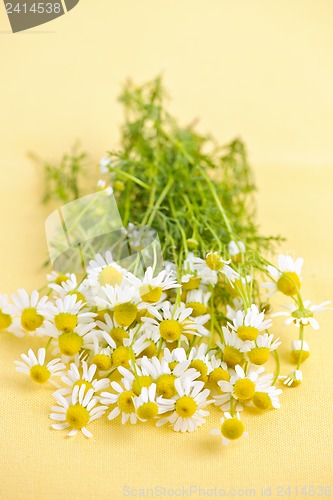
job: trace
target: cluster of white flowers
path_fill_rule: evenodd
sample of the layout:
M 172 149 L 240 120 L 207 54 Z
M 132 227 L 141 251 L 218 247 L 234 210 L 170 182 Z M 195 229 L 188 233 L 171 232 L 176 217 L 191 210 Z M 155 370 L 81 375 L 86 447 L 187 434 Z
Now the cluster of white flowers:
M 237 269 L 235 257 L 245 251 L 244 244 L 232 242 L 229 249 L 230 260 L 225 260 L 216 252 L 209 253 L 202 259 L 190 253 L 185 261 L 183 271 L 177 276 L 175 266 L 166 261 L 164 269 L 155 275 L 150 266 L 141 279 L 118 264 L 109 251 L 103 256 L 99 254 L 89 262 L 86 275 L 79 281 L 77 275 L 52 273 L 47 276 L 49 292 L 42 297 L 36 290 L 29 294 L 23 288 L 9 300 L 5 295 L 0 296 L 0 327 L 18 336 L 32 335 L 47 339 L 46 346 L 39 349 L 37 355 L 31 349 L 16 362 L 17 370 L 27 374 L 37 383 L 52 382 L 57 388 L 53 395 L 56 402 L 50 415 L 53 429 L 69 429 L 70 437 L 80 431 L 87 437 L 92 437 L 87 425 L 106 414 L 109 420 L 119 418 L 123 424 L 154 420 L 157 426 L 168 425 L 176 431 L 191 432 L 203 424 L 209 414 L 207 407 L 212 403 L 222 411 L 221 428 L 211 433 L 221 435 L 223 444 L 247 435 L 239 413 L 251 406 L 261 411 L 280 407 L 279 396 L 283 391 L 275 386 L 283 378 L 285 386 L 297 385 L 303 379 L 299 364 L 309 356 L 309 347 L 303 337 L 303 327 L 309 325 L 316 329 L 320 326 L 312 315 L 326 308 L 327 302 L 315 307 L 302 300 L 299 292 L 301 280 L 300 274 L 302 261 L 280 255 L 277 269 L 269 265 L 268 272 L 275 281 L 262 285 L 272 291 L 280 291 L 294 301 L 288 312 L 278 313 L 287 315 L 286 324 L 293 323 L 300 328 L 300 338 L 292 343 L 292 353 L 297 366 L 287 377 L 279 377 L 278 364 L 275 373 L 264 374 L 264 365 L 272 354 L 278 359 L 277 351 L 282 341 L 271 333 L 272 320 L 265 308 L 258 307 L 251 276 L 241 276 Z M 232 303 L 223 303 L 223 289 L 232 290 Z

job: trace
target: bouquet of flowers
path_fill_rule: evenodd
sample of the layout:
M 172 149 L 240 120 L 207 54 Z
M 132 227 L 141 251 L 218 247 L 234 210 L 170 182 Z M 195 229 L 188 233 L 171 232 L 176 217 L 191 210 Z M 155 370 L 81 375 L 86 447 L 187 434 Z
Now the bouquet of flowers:
M 0 296 L 0 326 L 18 336 L 31 335 L 42 339 L 37 354 L 31 349 L 16 362 L 16 369 L 40 384 L 53 383 L 57 388 L 53 395 L 55 402 L 50 414 L 53 429 L 68 429 L 71 437 L 79 431 L 91 438 L 90 423 L 106 414 L 109 420 L 120 419 L 123 424 L 151 421 L 179 432 L 192 432 L 206 422 L 211 404 L 221 410 L 221 426 L 210 431 L 221 436 L 223 445 L 247 435 L 241 414 L 253 406 L 260 412 L 280 408 L 279 398 L 283 388 L 296 386 L 302 382 L 301 364 L 309 357 L 310 349 L 305 337 L 305 330 L 320 328 L 315 315 L 329 304 L 313 305 L 301 295 L 303 259 L 275 253 L 274 248 L 281 238 L 261 236 L 254 222 L 254 183 L 243 143 L 238 139 L 221 148 L 213 138 L 199 135 L 192 124 L 182 128 L 165 109 L 165 92 L 159 78 L 138 87 L 129 82 L 120 97 L 126 111 L 120 150 L 110 152 L 100 161 L 99 169 L 104 178 L 98 182 L 98 191 L 92 195 L 81 196 L 78 182 L 84 155 L 65 156 L 60 167 L 45 164 L 47 187 L 45 199 L 58 198 L 64 205 L 47 220 L 47 235 L 53 271 L 48 274 L 45 288 L 28 293 L 23 288 L 11 297 Z M 288 374 L 280 375 L 279 350 L 282 341 L 274 335 L 273 320 L 279 315 L 286 316 L 285 325 L 292 325 L 291 355 L 296 367 Z M 287 300 L 283 310 L 274 312 L 270 298 L 275 292 L 284 295 Z

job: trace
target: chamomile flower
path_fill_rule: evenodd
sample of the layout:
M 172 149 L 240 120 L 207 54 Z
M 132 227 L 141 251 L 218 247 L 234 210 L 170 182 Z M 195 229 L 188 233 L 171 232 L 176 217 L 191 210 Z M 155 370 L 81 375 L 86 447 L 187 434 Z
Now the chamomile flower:
M 97 186 L 100 190 L 104 190 L 109 196 L 113 194 L 113 190 L 111 186 L 107 185 L 105 180 L 101 179 L 97 181 Z
M 87 267 L 87 272 L 88 276 L 87 279 L 91 287 L 98 290 L 101 287 L 107 285 L 113 286 L 121 284 L 123 280 L 123 276 L 126 271 L 120 266 L 115 262 L 110 251 L 106 251 L 104 258 L 101 254 L 96 254 L 94 259 L 90 261 Z
M 110 383 L 109 379 L 105 378 L 100 378 L 102 379 L 95 378 L 96 374 L 97 368 L 96 364 L 91 364 L 89 367 L 86 361 L 82 360 L 78 366 L 76 363 L 71 363 L 69 369 L 65 374 L 61 376 L 62 382 L 68 387 L 59 389 L 59 393 L 66 397 L 71 392 L 75 386 L 80 386 L 85 385 L 87 391 L 92 388 L 95 394 L 96 393 L 106 389 L 109 387 Z
M 242 365 L 245 361 L 244 353 L 248 350 L 245 342 L 240 339 L 234 331 L 230 331 L 227 327 L 222 327 L 224 339 L 224 343 L 217 342 L 217 346 L 221 349 L 222 353 L 222 359 L 228 366 L 232 368 L 238 364 Z
M 247 357 L 252 364 L 259 365 L 266 363 L 269 357 L 271 351 L 275 350 L 281 345 L 281 341 L 279 341 L 279 338 L 274 340 L 274 335 L 266 333 L 262 335 L 258 335 L 255 341 L 247 341 L 246 344 L 247 349 L 246 354 Z
M 241 310 L 237 311 L 236 316 L 233 322 L 230 326 L 237 334 L 240 339 L 244 341 L 252 341 L 256 339 L 261 331 L 268 329 L 272 326 L 272 319 L 265 320 L 265 312 L 259 312 L 258 308 L 254 303 L 245 311 Z
M 6 329 L 21 338 L 25 333 L 32 335 L 40 336 L 44 335 L 45 318 L 50 314 L 52 307 L 47 296 L 39 297 L 38 291 L 34 290 L 30 295 L 23 289 L 19 289 L 17 295 L 12 294 L 13 304 L 9 304 L 6 310 L 12 317 L 12 322 Z
M 235 365 L 235 375 L 231 376 L 230 381 L 220 381 L 219 385 L 221 389 L 224 393 L 230 393 L 233 398 L 243 403 L 252 399 L 253 396 L 257 389 L 256 382 L 260 374 L 265 370 L 261 367 L 257 369 L 250 368 L 246 375 L 243 369 L 240 365 Z
M 188 377 L 183 380 L 176 379 L 175 384 L 177 394 L 171 399 L 159 398 L 160 410 L 161 413 L 172 411 L 172 413 L 164 418 L 162 418 L 156 422 L 157 427 L 169 423 L 176 432 L 193 432 L 205 422 L 205 417 L 209 415 L 209 412 L 202 409 L 212 402 L 207 400 L 209 393 L 209 389 L 203 389 L 204 383 L 200 381 L 192 381 Z
M 104 306 L 113 311 L 113 319 L 122 327 L 129 327 L 136 319 L 138 311 L 138 305 L 139 299 L 136 287 L 129 285 L 125 285 L 121 286 L 116 284 L 115 286 L 106 285 L 101 288 L 102 294 L 99 296 Z
M 284 381 L 284 385 L 286 385 L 290 387 L 298 386 L 302 381 L 302 371 L 298 369 L 291 371 L 288 376 L 279 376 L 279 379 Z
M 261 286 L 269 290 L 268 297 L 278 291 L 279 291 L 288 296 L 292 296 L 296 295 L 301 286 L 301 271 L 304 260 L 300 257 L 294 261 L 290 256 L 280 254 L 278 257 L 278 263 L 277 268 L 271 265 L 267 266 L 267 270 L 274 280 L 273 282 L 263 283 Z
M 61 284 L 55 283 L 50 283 L 49 286 L 61 299 L 68 295 L 76 295 L 76 300 L 78 301 L 80 300 L 83 304 L 87 302 L 91 294 L 91 292 L 87 284 L 87 281 L 85 280 L 80 283 L 77 282 L 77 278 L 75 274 L 71 274 L 65 282 L 64 280 Z
M 199 376 L 199 372 L 191 367 L 189 370 L 190 361 L 186 359 L 176 364 L 171 368 L 169 362 L 163 357 L 161 361 L 155 356 L 149 360 L 147 357 L 143 357 L 140 361 L 140 365 L 144 372 L 146 374 L 155 382 L 157 395 L 169 399 L 173 397 L 176 394 L 175 381 L 178 378 L 182 379 L 187 378 L 194 380 Z M 171 352 L 166 347 L 165 351 Z
M 96 324 L 101 331 L 104 339 L 109 343 L 109 339 L 110 337 L 115 344 L 115 347 L 118 347 L 124 344 L 123 343 L 124 339 L 129 337 L 128 327 L 122 327 L 116 322 L 114 318 L 112 319 L 108 313 L 105 313 L 104 318 L 105 322 L 97 320 Z
M 52 284 L 62 285 L 62 283 L 68 281 L 66 280 L 70 279 L 71 274 L 69 273 L 60 273 L 54 270 L 52 271 L 46 275 L 47 280 L 49 285 Z
M 12 323 L 12 319 L 10 314 L 8 314 L 8 309 L 9 305 L 8 296 L 4 294 L 0 294 L 0 331 L 7 330 L 5 329 L 9 328 Z
M 212 269 L 208 267 L 204 260 L 200 258 L 195 256 L 192 252 L 188 252 L 188 257 L 184 261 L 183 267 L 185 272 L 182 278 L 182 285 L 184 289 L 189 290 L 193 289 L 198 288 L 200 284 L 207 285 L 211 285 L 216 286 L 218 279 L 218 275 L 217 271 Z
M 205 260 L 198 257 L 193 258 L 193 262 L 194 268 L 202 279 L 202 284 L 210 284 L 215 285 L 217 282 L 218 273 L 221 273 L 231 282 L 235 281 L 240 275 L 229 266 L 231 260 L 224 261 L 217 252 L 209 252 L 206 256 Z M 209 276 L 213 276 L 211 272 L 215 273 L 215 276 L 212 282 Z
M 202 324 L 201 318 L 190 318 L 192 312 L 192 308 L 186 308 L 185 304 L 181 303 L 180 306 L 173 305 L 169 302 L 164 302 L 159 312 L 158 310 L 153 311 L 153 318 L 144 317 L 143 321 L 148 331 L 151 331 L 153 335 L 153 340 L 158 340 L 161 338 L 167 342 L 171 342 L 186 339 L 185 334 L 202 335 L 207 335 L 207 329 Z M 208 317 L 203 320 L 205 323 L 209 319 L 209 315 L 205 315 Z
M 106 174 L 110 172 L 110 171 L 109 167 L 112 165 L 112 161 L 109 156 L 105 156 L 101 158 L 99 162 L 99 170 L 101 174 Z
M 294 304 L 290 304 L 283 307 L 288 310 L 284 311 L 277 312 L 271 315 L 272 317 L 281 316 L 286 316 L 287 318 L 284 323 L 284 325 L 294 324 L 298 327 L 302 326 L 310 325 L 313 329 L 318 330 L 320 327 L 318 321 L 314 318 L 314 314 L 324 310 L 331 309 L 326 307 L 331 301 L 326 301 L 318 305 L 311 305 L 311 300 L 305 300 L 304 303 L 304 307 L 300 308 L 299 306 Z
M 112 388 L 115 392 L 114 393 L 102 392 L 100 398 L 101 403 L 108 406 L 115 405 L 115 406 L 108 415 L 108 419 L 112 420 L 116 418 L 121 414 L 121 423 L 125 425 L 128 421 L 132 424 L 136 424 L 138 419 L 137 415 L 135 411 L 134 401 L 135 393 L 132 391 L 131 386 L 127 381 L 123 379 L 123 387 L 117 382 L 114 381 L 110 383 Z
M 143 387 L 140 393 L 140 395 L 134 398 L 134 405 L 136 413 L 140 421 L 145 421 L 153 419 L 157 417 L 161 410 L 159 405 L 156 399 L 156 384 L 152 383 L 149 387 Z
M 46 351 L 45 348 L 39 348 L 37 356 L 35 354 L 30 348 L 27 354 L 21 354 L 22 361 L 15 361 L 17 371 L 27 374 L 37 383 L 41 384 L 49 382 L 58 387 L 58 383 L 53 380 L 53 377 L 58 377 L 62 375 L 66 367 L 59 358 L 53 359 L 49 363 L 45 364 Z
M 245 253 L 245 248 L 246 250 L 244 243 L 240 241 L 230 241 L 228 245 L 228 252 L 231 257 L 233 257 L 243 253 Z
M 310 355 L 310 348 L 308 344 L 305 340 L 293 340 L 291 343 L 291 355 L 295 363 L 297 363 L 301 361 L 305 361 Z
M 186 298 L 186 307 L 192 308 L 192 316 L 195 317 L 207 314 L 208 310 L 208 304 L 212 293 L 201 288 L 198 289 L 188 291 Z
M 210 434 L 218 435 L 222 435 L 222 444 L 227 446 L 230 442 L 240 438 L 241 437 L 248 437 L 248 433 L 245 430 L 244 425 L 240 419 L 240 415 L 237 411 L 236 416 L 232 416 L 229 412 L 225 412 L 223 417 L 221 419 L 221 429 L 213 429 Z
M 138 290 L 141 300 L 148 303 L 158 303 L 163 297 L 163 291 L 178 288 L 180 287 L 176 280 L 176 276 L 173 271 L 167 272 L 166 270 L 162 270 L 155 278 L 153 275 L 153 271 L 152 267 L 148 267 L 142 280 L 138 278 L 129 272 L 126 275 L 126 281 L 131 285 L 135 286 Z
M 275 387 L 271 385 L 271 386 L 264 388 L 256 390 L 252 398 L 251 403 L 252 405 L 261 410 L 268 410 L 273 408 L 276 409 L 280 408 L 279 396 L 282 394 L 282 390 Z
M 104 414 L 107 407 L 99 404 L 98 398 L 94 397 L 94 389 L 86 389 L 85 383 L 81 386 L 75 385 L 71 395 L 66 398 L 57 391 L 53 395 L 57 402 L 57 406 L 53 406 L 50 416 L 51 419 L 58 422 L 52 424 L 52 428 L 58 430 L 69 428 L 70 430 L 68 436 L 75 436 L 79 430 L 84 436 L 90 438 L 92 437 L 92 433 L 87 429 L 87 425 L 93 421 L 99 418 Z

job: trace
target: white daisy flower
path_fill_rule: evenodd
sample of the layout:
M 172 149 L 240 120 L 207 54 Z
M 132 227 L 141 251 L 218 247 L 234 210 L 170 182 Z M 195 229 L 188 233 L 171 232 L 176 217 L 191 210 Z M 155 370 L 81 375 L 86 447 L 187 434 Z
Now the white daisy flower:
M 176 395 L 175 380 L 178 378 L 182 379 L 187 378 L 194 380 L 199 376 L 199 372 L 191 367 L 189 370 L 190 361 L 185 359 L 184 361 L 178 363 L 171 369 L 168 361 L 164 357 L 160 360 L 155 356 L 150 359 L 144 357 L 138 361 L 144 373 L 150 377 L 155 382 L 157 395 L 169 399 Z M 170 352 L 166 347 L 164 350 Z
M 50 274 L 49 272 L 46 276 L 47 280 L 49 284 L 56 284 L 60 285 L 64 282 L 65 282 L 69 279 L 70 279 L 71 274 L 69 273 L 59 273 L 58 271 L 52 270 Z
M 145 421 L 153 419 L 161 412 L 160 407 L 156 398 L 156 384 L 152 383 L 149 387 L 143 387 L 140 393 L 140 395 L 134 398 L 134 404 L 136 413 L 140 421 Z
M 277 312 L 271 315 L 273 317 L 282 316 L 286 316 L 287 318 L 284 323 L 284 325 L 294 324 L 298 327 L 302 326 L 311 325 L 312 329 L 318 330 L 320 327 L 318 321 L 314 318 L 314 314 L 321 311 L 331 309 L 326 307 L 331 301 L 326 301 L 318 305 L 311 305 L 311 300 L 305 300 L 303 308 L 299 308 L 299 306 L 295 304 L 290 304 L 287 306 L 282 306 L 288 311 L 283 311 Z
M 53 380 L 53 377 L 58 377 L 62 375 L 66 367 L 59 358 L 54 359 L 45 365 L 46 352 L 45 348 L 39 348 L 37 356 L 34 353 L 30 348 L 27 354 L 21 354 L 22 361 L 15 361 L 17 371 L 29 375 L 36 382 L 42 384 L 48 381 L 57 387 L 59 387 L 58 383 Z
M 100 179 L 97 183 L 97 187 L 101 190 L 105 190 L 107 194 L 109 196 L 113 194 L 113 190 L 111 186 L 107 185 L 105 180 Z
M 274 340 L 274 335 L 266 333 L 262 335 L 258 335 L 255 341 L 246 341 L 245 345 L 247 349 L 246 355 L 250 362 L 256 365 L 261 365 L 267 362 L 271 351 L 273 351 L 277 349 L 282 342 L 278 338 Z
M 137 305 L 139 301 L 138 293 L 136 287 L 129 285 L 122 285 L 124 286 L 117 285 L 113 286 L 107 285 L 102 287 L 99 297 L 104 307 L 112 310 L 114 314 L 113 318 L 121 327 L 128 327 L 136 320 L 137 314 L 139 309 Z
M 291 353 L 293 360 L 297 363 L 300 361 L 305 361 L 310 355 L 310 348 L 308 344 L 305 340 L 293 340 L 291 343 Z
M 39 297 L 39 294 L 37 290 L 32 291 L 31 296 L 23 289 L 19 289 L 17 295 L 12 294 L 13 304 L 8 305 L 6 312 L 12 316 L 12 324 L 6 329 L 21 338 L 26 332 L 31 335 L 42 336 L 44 335 L 45 318 L 48 317 L 53 307 L 48 300 L 48 296 Z
M 229 331 L 227 327 L 222 327 L 224 341 L 223 343 L 217 342 L 217 346 L 221 349 L 223 356 L 223 360 L 228 366 L 233 367 L 238 364 L 242 364 L 245 360 L 244 354 L 247 350 L 246 343 L 240 339 L 234 331 Z
M 206 256 L 205 260 L 197 257 L 193 258 L 193 262 L 194 268 L 202 279 L 202 284 L 210 284 L 215 285 L 217 282 L 218 273 L 225 275 L 228 280 L 232 282 L 239 278 L 239 274 L 231 268 L 228 264 L 230 264 L 231 260 L 224 261 L 217 252 L 209 252 Z M 210 275 L 209 271 L 215 273 L 215 277 L 212 283 L 208 276 Z
M 256 339 L 261 331 L 264 331 L 272 326 L 272 319 L 265 320 L 265 313 L 263 312 L 260 313 L 257 306 L 253 304 L 245 311 L 241 310 L 237 311 L 236 316 L 232 324 L 229 324 L 231 328 L 235 331 L 240 339 L 244 341 L 251 341 Z
M 136 424 L 138 419 L 137 415 L 135 411 L 134 400 L 135 395 L 131 388 L 131 384 L 124 378 L 122 382 L 124 386 L 123 388 L 119 383 L 115 381 L 111 382 L 111 386 L 115 393 L 103 392 L 101 394 L 100 400 L 102 404 L 111 405 L 116 405 L 112 410 L 108 416 L 108 420 L 112 420 L 116 418 L 121 414 L 121 423 L 125 425 L 128 421 L 132 424 Z
M 302 371 L 298 369 L 291 371 L 288 376 L 279 376 L 279 379 L 284 381 L 284 385 L 286 385 L 290 387 L 299 385 L 302 381 Z
M 245 253 L 245 248 L 246 250 L 244 243 L 240 241 L 234 242 L 236 241 L 230 241 L 228 245 L 228 251 L 229 255 L 233 257 L 240 254 Z
M 223 417 L 221 419 L 221 429 L 215 429 L 211 430 L 211 434 L 218 435 L 222 435 L 222 445 L 228 445 L 232 441 L 241 437 L 248 437 L 248 433 L 244 429 L 244 425 L 240 419 L 240 415 L 237 411 L 236 416 L 232 416 L 229 412 L 225 412 Z
M 113 345 L 109 343 L 110 336 L 113 342 L 114 342 L 116 347 L 123 345 L 123 340 L 129 337 L 128 327 L 123 327 L 118 324 L 109 314 L 105 313 L 104 316 L 105 321 L 104 322 L 97 320 L 96 324 L 101 331 L 104 339 L 111 345 Z
M 288 296 L 292 296 L 296 295 L 301 286 L 301 271 L 304 260 L 303 258 L 299 258 L 294 261 L 290 256 L 280 254 L 278 257 L 278 264 L 277 268 L 271 265 L 267 266 L 267 270 L 274 280 L 273 282 L 263 283 L 260 285 L 269 290 L 268 297 L 278 291 L 279 291 Z
M 194 381 L 187 378 L 183 380 L 176 378 L 175 385 L 178 394 L 171 399 L 165 399 L 161 397 L 158 400 L 160 407 L 160 412 L 164 413 L 172 411 L 171 415 L 161 419 L 156 422 L 157 427 L 168 423 L 172 426 L 176 432 L 193 432 L 205 422 L 205 417 L 209 415 L 208 411 L 202 409 L 212 402 L 206 400 L 210 392 L 209 389 L 203 389 L 204 383 L 200 381 Z
M 112 161 L 109 156 L 105 156 L 101 158 L 99 162 L 99 170 L 101 174 L 106 174 L 110 172 L 110 170 L 108 167 L 112 165 Z
M 235 319 L 236 319 L 237 311 L 238 311 L 243 309 L 243 302 L 241 299 L 237 298 L 233 298 L 232 300 L 233 306 L 232 308 L 228 303 L 226 306 L 226 318 L 232 321 Z
M 179 307 L 168 302 L 164 302 L 159 312 L 158 310 L 152 311 L 154 318 L 142 318 L 144 324 L 148 331 L 152 332 L 154 341 L 158 341 L 161 337 L 165 342 L 171 342 L 180 340 L 187 340 L 184 334 L 203 335 L 207 335 L 207 329 L 202 325 L 202 321 L 207 322 L 209 318 L 209 315 L 205 315 L 208 317 L 194 318 L 191 317 L 192 312 L 192 308 L 186 308 L 185 304 L 181 303 Z
M 195 317 L 207 314 L 208 310 L 208 304 L 211 297 L 211 292 L 205 290 L 201 288 L 197 289 L 188 291 L 186 297 L 186 307 L 192 308 L 192 316 Z
M 268 410 L 272 408 L 276 409 L 280 408 L 279 396 L 282 394 L 282 390 L 275 387 L 271 385 L 271 386 L 256 390 L 253 396 L 250 404 L 251 404 L 257 408 L 263 410 Z
M 152 303 L 158 303 L 166 296 L 162 291 L 173 289 L 180 287 L 177 283 L 175 273 L 171 271 L 162 270 L 156 277 L 153 277 L 153 271 L 152 267 L 148 267 L 142 280 L 138 278 L 129 272 L 126 274 L 125 278 L 128 283 L 136 287 L 143 302 Z
M 79 386 L 86 385 L 86 391 L 93 389 L 94 393 L 96 393 L 106 389 L 109 387 L 110 383 L 109 379 L 105 378 L 97 379 L 99 378 L 93 378 L 96 376 L 97 366 L 94 364 L 88 365 L 86 361 L 82 360 L 79 366 L 75 363 L 71 363 L 68 371 L 63 375 L 61 377 L 62 382 L 68 387 L 62 388 L 57 391 L 64 396 L 66 396 L 72 392 L 74 386 Z
M 233 398 L 243 403 L 252 399 L 253 395 L 257 391 L 257 387 L 256 383 L 260 374 L 262 374 L 264 370 L 262 366 L 256 369 L 250 367 L 246 375 L 244 371 L 240 365 L 235 365 L 235 375 L 231 376 L 229 381 L 222 380 L 218 384 L 224 393 L 230 393 Z
M 64 280 L 61 284 L 55 283 L 50 283 L 49 286 L 61 299 L 68 295 L 76 295 L 77 299 L 75 300 L 80 301 L 84 304 L 87 302 L 91 295 L 91 291 L 86 280 L 84 280 L 78 284 L 76 274 L 71 274 L 65 282 Z
M 7 313 L 10 308 L 9 305 L 8 296 L 4 294 L 0 294 L 0 331 L 3 331 L 8 329 L 12 323 L 12 320 L 11 315 Z
M 90 285 L 94 290 L 98 290 L 101 286 L 109 285 L 113 286 L 121 284 L 123 280 L 123 276 L 125 273 L 127 271 L 115 262 L 110 251 L 106 251 L 104 257 L 100 254 L 96 254 L 94 259 L 90 261 L 87 267 L 87 280 Z
M 85 384 L 81 386 L 75 385 L 72 394 L 66 398 L 57 391 L 53 395 L 56 400 L 58 405 L 52 407 L 52 412 L 49 417 L 59 423 L 52 424 L 52 429 L 61 430 L 67 428 L 71 429 L 67 436 L 75 436 L 79 430 L 85 436 L 91 439 L 92 433 L 85 427 L 91 422 L 99 418 L 104 414 L 107 407 L 100 405 L 98 399 L 94 395 L 94 390 L 90 388 L 87 392 Z

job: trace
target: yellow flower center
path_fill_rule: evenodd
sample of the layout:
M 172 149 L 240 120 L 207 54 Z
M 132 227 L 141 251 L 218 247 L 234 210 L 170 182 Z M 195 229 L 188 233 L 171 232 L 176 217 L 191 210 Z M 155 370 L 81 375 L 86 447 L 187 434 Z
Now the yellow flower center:
M 50 371 L 49 370 L 46 366 L 40 365 L 36 365 L 31 367 L 30 372 L 30 377 L 36 382 L 42 384 L 48 381 L 51 375 Z
M 201 278 L 195 276 L 191 276 L 193 277 L 190 277 L 188 282 L 184 283 L 182 283 L 182 288 L 185 290 L 193 290 L 198 288 L 200 284 L 201 280 Z
M 189 302 L 185 305 L 188 307 L 192 308 L 192 311 L 191 316 L 196 317 L 203 315 L 207 313 L 207 308 L 204 304 L 197 302 Z
M 255 392 L 252 399 L 253 404 L 258 408 L 262 410 L 267 410 L 271 408 L 272 407 L 271 402 L 271 400 L 267 393 L 263 392 Z
M 89 382 L 88 381 L 83 379 L 80 379 L 76 381 L 74 385 L 75 386 L 82 387 L 80 386 L 85 385 L 85 393 L 90 389 L 94 388 L 93 387 L 93 385 Z
M 162 396 L 167 399 L 171 399 L 176 393 L 174 382 L 176 378 L 174 375 L 170 374 L 161 374 L 156 381 L 156 390 L 157 396 Z
M 292 350 L 291 354 L 293 359 L 295 363 L 302 362 L 309 358 L 311 352 L 303 350 Z
M 205 260 L 205 261 L 207 265 L 210 269 L 215 271 L 219 271 L 223 268 L 224 264 L 221 260 L 221 259 L 218 255 L 214 253 L 209 253 L 211 254 L 208 254 Z
M 83 339 L 77 333 L 71 332 L 67 332 L 69 333 L 64 333 L 59 336 L 58 339 L 58 345 L 61 352 L 63 354 L 67 356 L 72 356 L 78 353 L 80 350 L 83 344 Z
M 139 418 L 146 420 L 153 418 L 158 414 L 158 406 L 156 403 L 152 402 L 147 402 L 140 406 L 137 410 L 137 414 Z
M 241 379 L 237 380 L 234 386 L 234 393 L 237 398 L 238 399 L 242 401 L 250 400 L 255 392 L 255 384 L 250 379 L 244 378 L 245 379 Z
M 69 277 L 63 274 L 61 274 L 55 279 L 54 283 L 60 285 L 64 282 L 67 282 L 69 279 Z
M 217 368 L 216 368 L 210 373 L 208 377 L 209 383 L 213 384 L 217 389 L 218 385 L 218 382 L 223 380 L 224 381 L 229 381 L 230 379 L 230 375 L 227 370 L 222 369 L 224 368 L 219 367 Z
M 30 307 L 31 308 L 27 308 L 22 311 L 21 320 L 21 324 L 24 329 L 28 331 L 34 331 L 38 328 L 42 326 L 44 318 L 42 315 L 38 314 L 36 308 Z
M 0 331 L 2 330 L 6 330 L 11 324 L 12 323 L 12 319 L 10 315 L 8 314 L 3 313 L 1 309 L 0 310 Z
M 169 366 L 169 367 L 172 372 L 179 363 L 180 362 L 175 361 L 171 361 L 173 362 L 170 362 L 168 366 Z
M 89 414 L 88 410 L 79 404 L 77 404 L 70 406 L 67 410 L 66 415 L 66 419 L 68 423 L 73 429 L 77 429 L 78 430 L 84 427 L 88 424 L 89 420 Z
M 163 339 L 167 341 L 173 341 L 178 340 L 181 335 L 183 331 L 183 327 L 181 323 L 180 323 L 176 320 L 162 320 L 159 327 L 160 331 L 160 334 Z
M 238 419 L 234 417 L 233 418 L 227 419 L 224 421 L 221 427 L 221 432 L 224 437 L 230 440 L 234 440 L 239 438 L 243 435 L 244 431 L 244 424 Z
M 277 287 L 279 291 L 288 296 L 294 296 L 300 288 L 301 284 L 299 276 L 294 272 L 286 272 L 280 277 L 277 283 Z
M 233 367 L 237 365 L 237 364 L 242 365 L 244 361 L 244 355 L 239 350 L 232 346 L 226 345 L 224 349 L 223 356 L 223 361 L 226 362 L 229 366 Z
M 132 385 L 132 389 L 136 396 L 139 396 L 143 387 L 149 387 L 153 382 L 152 378 L 149 376 L 138 376 L 134 381 Z
M 121 181 L 118 180 L 113 183 L 113 185 L 114 189 L 118 191 L 124 191 L 125 187 L 125 184 Z
M 111 356 L 113 365 L 116 367 L 121 366 L 128 368 L 131 357 L 130 349 L 126 347 L 122 346 L 118 346 L 113 352 Z
M 136 305 L 131 302 L 127 302 L 127 303 L 120 304 L 115 306 L 114 309 L 114 318 L 117 323 L 121 326 L 130 326 L 136 318 L 138 309 Z
M 152 303 L 157 302 L 161 299 L 162 293 L 162 288 L 160 287 L 154 287 L 151 285 L 145 285 L 141 286 L 139 291 L 142 301 Z
M 66 332 L 68 333 L 73 331 L 77 325 L 78 323 L 78 319 L 76 315 L 69 313 L 62 312 L 62 313 L 57 314 L 54 319 L 55 324 L 56 328 L 60 331 Z
M 110 330 L 109 334 L 116 344 L 117 347 L 123 345 L 123 340 L 124 338 L 128 338 L 128 334 L 125 329 L 124 329 L 120 327 L 117 327 Z
M 101 286 L 110 285 L 114 287 L 116 285 L 120 285 L 122 281 L 122 276 L 121 272 L 116 269 L 112 266 L 108 266 L 103 269 L 99 274 L 98 280 Z
M 140 358 L 144 356 L 146 356 L 149 358 L 151 358 L 157 354 L 157 349 L 156 345 L 153 341 L 149 340 L 149 345 L 142 351 L 138 357 Z
M 110 370 L 112 365 L 110 356 L 109 356 L 106 354 L 98 354 L 93 356 L 92 361 L 97 367 L 99 370 L 104 371 Z
M 83 301 L 81 302 L 86 303 L 86 299 L 82 293 L 74 290 L 70 292 L 69 295 L 76 295 L 77 297 L 76 302 Z
M 256 347 L 247 353 L 250 362 L 256 365 L 261 365 L 267 362 L 270 353 L 270 349 L 266 347 Z
M 93 311 L 97 313 L 97 315 L 95 319 L 104 322 L 105 320 L 105 314 L 110 314 L 108 315 L 112 316 L 112 311 L 108 309 L 103 309 L 99 310 Z
M 198 381 L 202 381 L 206 383 L 208 379 L 207 375 L 208 369 L 207 365 L 201 360 L 197 359 L 191 362 L 189 366 L 190 368 L 194 368 L 196 370 L 200 373 L 200 377 L 197 378 Z
M 136 395 L 131 391 L 125 391 L 119 395 L 117 403 L 119 408 L 122 412 L 127 414 L 135 412 L 135 409 L 134 405 L 133 400 L 132 398 Z
M 247 326 L 241 325 L 243 326 L 239 326 L 237 330 L 237 334 L 240 339 L 244 341 L 249 340 L 256 340 L 257 337 L 259 333 L 258 329 L 252 326 Z
M 299 319 L 313 317 L 313 312 L 307 309 L 298 309 L 292 312 L 292 317 L 296 318 L 294 319 Z
M 197 409 L 197 405 L 193 398 L 189 396 L 184 395 L 176 401 L 175 409 L 179 416 L 183 418 L 188 418 L 192 417 L 195 413 Z

